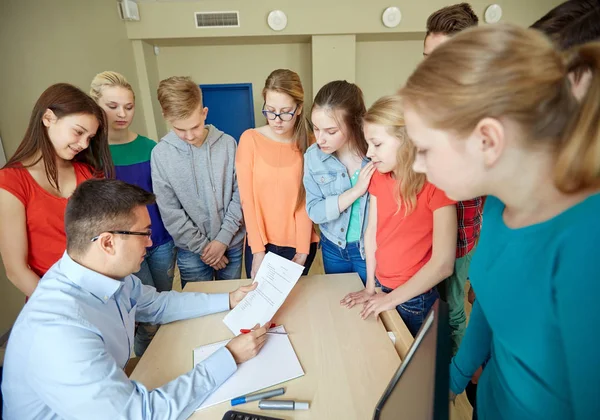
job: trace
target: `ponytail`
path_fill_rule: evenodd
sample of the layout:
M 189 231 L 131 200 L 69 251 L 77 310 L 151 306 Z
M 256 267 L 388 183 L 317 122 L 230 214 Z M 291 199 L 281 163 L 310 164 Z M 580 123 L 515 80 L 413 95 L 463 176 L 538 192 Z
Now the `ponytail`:
M 297 118 L 294 129 L 294 143 L 301 154 L 302 164 L 302 168 L 304 168 L 304 154 L 310 145 L 311 129 L 308 121 L 304 114 L 304 108 L 301 114 L 297 116 Z M 297 198 L 296 207 L 296 211 L 306 205 L 306 193 L 303 182 L 301 180 Z
M 591 188 L 600 188 L 600 42 L 586 44 L 577 48 L 570 54 L 566 64 L 566 72 L 570 73 L 586 67 L 591 73 L 591 79 L 587 92 L 582 99 L 579 107 L 572 116 L 558 151 L 554 175 L 556 185 L 562 192 L 571 193 Z

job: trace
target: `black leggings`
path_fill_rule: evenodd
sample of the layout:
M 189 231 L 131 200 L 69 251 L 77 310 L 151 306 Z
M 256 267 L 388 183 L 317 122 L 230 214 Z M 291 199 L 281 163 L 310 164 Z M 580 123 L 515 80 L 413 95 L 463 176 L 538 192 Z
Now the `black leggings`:
M 284 247 L 271 244 L 267 244 L 265 247 L 267 252 L 272 252 L 291 261 L 296 253 L 296 249 L 291 247 Z M 317 242 L 313 242 L 310 246 L 309 254 L 304 265 L 306 267 L 301 275 L 307 275 L 316 255 L 317 249 Z M 253 256 L 251 249 L 246 242 L 245 251 L 245 269 L 247 278 L 251 278 L 251 272 L 252 268 Z

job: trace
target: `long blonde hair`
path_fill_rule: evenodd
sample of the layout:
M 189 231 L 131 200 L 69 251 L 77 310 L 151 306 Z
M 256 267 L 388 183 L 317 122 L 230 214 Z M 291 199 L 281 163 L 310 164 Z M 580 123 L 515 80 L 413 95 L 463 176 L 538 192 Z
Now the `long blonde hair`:
M 410 140 L 406 131 L 402 108 L 402 98 L 394 94 L 394 96 L 385 96 L 377 100 L 368 110 L 363 119 L 364 123 L 379 125 L 386 127 L 388 133 L 397 139 L 400 143 L 396 158 L 396 167 L 394 171 L 396 175 L 395 196 L 399 212 L 403 204 L 405 208 L 405 216 L 411 213 L 416 207 L 418 193 L 422 190 L 425 183 L 426 178 L 425 174 L 414 172 L 413 167 L 417 152 L 417 149 Z
M 525 139 L 531 146 L 545 142 L 556 150 L 556 163 L 554 173 L 555 186 L 564 193 L 572 193 L 600 186 L 600 43 L 592 43 L 577 47 L 564 55 L 555 50 L 551 42 L 540 33 L 512 25 L 500 24 L 470 29 L 455 35 L 452 39 L 436 48 L 426 60 L 422 61 L 400 92 L 407 106 L 414 108 L 434 128 L 452 132 L 463 137 L 468 136 L 483 118 L 507 118 L 518 123 Z M 579 104 L 572 93 L 567 73 L 586 64 L 592 69 L 592 79 L 586 95 Z
M 310 140 L 311 130 L 306 115 L 304 107 L 304 90 L 299 75 L 294 71 L 287 69 L 276 69 L 267 78 L 262 93 L 263 99 L 266 100 L 266 95 L 268 91 L 275 91 L 289 95 L 294 101 L 301 111 L 300 115 L 297 115 L 294 127 L 293 141 L 296 148 L 300 153 L 303 161 L 304 154 L 310 145 Z M 302 182 L 300 182 L 300 187 L 296 205 L 296 209 L 305 205 L 306 193 Z
M 132 87 L 125 77 L 121 74 L 113 71 L 105 71 L 100 73 L 95 76 L 91 83 L 89 95 L 97 102 L 98 102 L 102 95 L 102 90 L 107 87 L 121 87 L 129 90 L 132 94 L 135 102 L 135 93 Z

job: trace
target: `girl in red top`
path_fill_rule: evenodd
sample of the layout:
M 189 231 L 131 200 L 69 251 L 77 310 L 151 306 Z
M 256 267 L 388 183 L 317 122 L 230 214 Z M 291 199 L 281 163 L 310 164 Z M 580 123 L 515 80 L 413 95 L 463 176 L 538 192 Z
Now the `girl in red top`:
M 40 278 L 64 253 L 66 246 L 66 237 L 64 229 L 64 213 L 68 199 L 78 184 L 90 178 L 102 176 L 113 177 L 113 167 L 108 146 L 105 114 L 99 106 L 86 94 L 72 85 L 61 83 L 49 87 L 40 97 L 34 106 L 26 133 L 16 152 L 0 171 L 0 252 L 9 280 L 28 297 L 33 293 Z
M 387 96 L 375 102 L 364 117 L 364 131 L 368 146 L 367 156 L 371 159 L 377 170 L 372 177 L 369 192 L 371 196 L 368 224 L 365 233 L 365 248 L 367 268 L 367 287 L 358 292 L 348 294 L 340 303 L 348 307 L 363 303 L 361 315 L 363 319 L 395 307 L 413 335 L 417 333 L 430 308 L 439 296 L 434 287 L 453 272 L 456 248 L 457 224 L 455 202 L 446 197 L 443 192 L 427 182 L 424 175 L 414 172 L 412 168 L 417 152 L 406 134 L 400 98 L 396 96 Z M 375 293 L 376 279 L 382 284 L 382 293 Z

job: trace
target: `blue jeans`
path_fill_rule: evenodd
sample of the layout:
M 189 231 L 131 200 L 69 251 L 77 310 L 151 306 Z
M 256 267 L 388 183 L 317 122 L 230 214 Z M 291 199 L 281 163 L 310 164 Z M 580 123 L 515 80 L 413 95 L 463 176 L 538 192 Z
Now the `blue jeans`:
M 170 291 L 172 288 L 176 255 L 176 249 L 172 240 L 162 245 L 148 249 L 145 257 L 138 272 L 134 274 L 141 280 L 143 284 L 155 287 L 158 292 Z
M 159 292 L 170 291 L 172 288 L 176 255 L 176 249 L 172 240 L 171 241 L 153 248 L 149 248 L 138 272 L 134 273 L 141 281 L 145 285 L 152 286 Z M 141 357 L 149 345 L 159 326 L 139 322 L 134 339 L 134 351 L 136 355 Z
M 439 297 L 438 291 L 434 288 L 430 290 L 430 291 L 417 296 L 401 304 L 396 306 L 397 311 L 414 338 L 421 327 L 428 313 L 435 302 Z M 390 293 L 393 289 L 382 286 L 382 292 L 386 293 Z
M 366 261 L 362 257 L 360 251 L 360 241 L 347 243 L 345 250 L 341 248 L 321 234 L 321 244 L 325 274 L 350 273 L 356 272 L 360 277 L 364 285 L 366 285 Z
M 225 255 L 229 261 L 226 267 L 220 270 L 216 270 L 203 262 L 200 255 L 186 250 L 180 249 L 177 258 L 177 262 L 180 272 L 182 289 L 188 282 L 241 279 L 243 242 L 226 249 Z
M 291 247 L 284 247 L 271 244 L 267 244 L 265 247 L 266 252 L 272 252 L 291 261 L 296 253 L 296 249 Z M 317 247 L 317 243 L 315 242 L 310 245 L 309 254 L 304 265 L 305 268 L 302 275 L 308 275 L 308 273 L 316 255 Z M 250 247 L 246 243 L 245 254 L 246 252 L 245 265 L 247 278 L 251 278 L 251 274 L 253 258 L 253 255 Z

